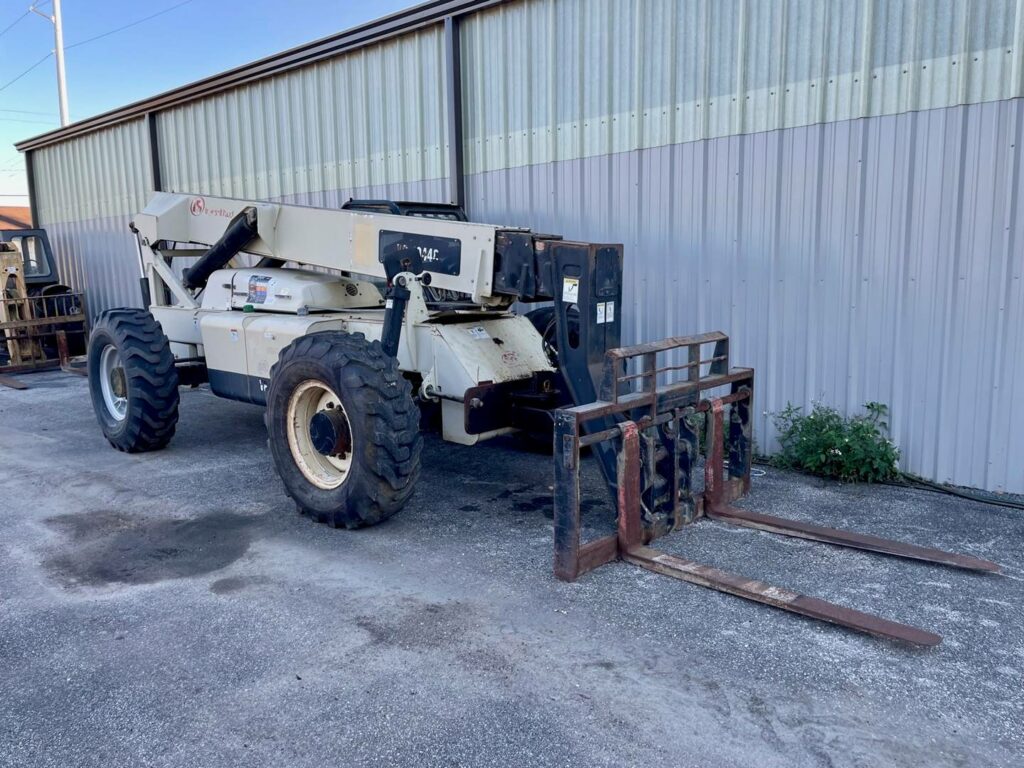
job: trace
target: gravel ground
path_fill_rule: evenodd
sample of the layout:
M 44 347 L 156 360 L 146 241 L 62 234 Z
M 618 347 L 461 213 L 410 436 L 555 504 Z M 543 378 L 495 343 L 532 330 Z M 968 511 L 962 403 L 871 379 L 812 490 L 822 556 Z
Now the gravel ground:
M 183 391 L 180 430 L 167 451 L 131 457 L 109 449 L 94 422 L 84 379 L 53 373 L 21 377 L 32 389 L 0 394 L 0 766 L 563 766 L 1018 766 L 1024 764 L 1024 552 L 1024 514 L 909 489 L 840 485 L 773 470 L 757 478 L 743 507 L 963 551 L 1003 563 L 1004 576 L 974 574 L 704 522 L 657 543 L 667 551 L 939 632 L 945 642 L 932 650 L 910 649 L 678 582 L 617 562 L 566 585 L 551 576 L 550 459 L 501 441 L 472 450 L 428 438 L 420 487 L 406 510 L 385 525 L 359 532 L 334 531 L 299 516 L 284 495 L 269 459 L 260 409 L 218 400 L 204 390 Z

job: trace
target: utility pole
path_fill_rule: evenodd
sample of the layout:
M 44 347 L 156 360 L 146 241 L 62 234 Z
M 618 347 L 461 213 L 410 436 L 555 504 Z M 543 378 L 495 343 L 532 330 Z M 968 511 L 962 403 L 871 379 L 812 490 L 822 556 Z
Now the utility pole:
M 66 126 L 69 122 L 69 116 L 64 59 L 64 50 L 61 0 L 52 0 L 53 8 L 53 15 L 48 15 L 37 9 L 35 3 L 30 7 L 31 11 L 53 23 L 55 32 L 55 47 L 54 51 L 56 63 L 60 118 L 61 126 Z

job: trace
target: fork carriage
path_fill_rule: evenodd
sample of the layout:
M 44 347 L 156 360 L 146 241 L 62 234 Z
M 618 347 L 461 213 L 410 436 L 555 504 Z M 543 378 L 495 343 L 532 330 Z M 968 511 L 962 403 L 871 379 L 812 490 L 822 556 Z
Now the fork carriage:
M 609 350 L 605 356 L 599 401 L 558 411 L 555 417 L 554 571 L 558 578 L 570 581 L 599 566 L 620 559 L 664 575 L 877 636 L 924 646 L 938 645 L 941 636 L 656 550 L 648 545 L 657 538 L 706 518 L 744 527 L 841 546 L 983 572 L 999 572 L 999 566 L 987 560 L 738 509 L 731 504 L 749 493 L 752 456 L 751 420 L 754 374 L 751 368 L 730 367 L 729 338 L 718 332 Z M 591 447 L 614 489 L 617 511 L 617 533 L 586 542 L 581 541 L 580 496 L 581 449 Z M 659 357 L 685 351 L 686 363 L 659 365 Z M 703 457 L 703 491 L 694 489 Z M 668 380 L 680 372 L 686 375 L 678 382 Z

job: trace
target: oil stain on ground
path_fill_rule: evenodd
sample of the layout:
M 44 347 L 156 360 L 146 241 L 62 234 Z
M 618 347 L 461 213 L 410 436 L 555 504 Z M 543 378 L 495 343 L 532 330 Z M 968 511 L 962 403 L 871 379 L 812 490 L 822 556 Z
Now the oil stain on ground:
M 447 603 L 422 602 L 409 598 L 402 598 L 394 604 L 371 615 L 356 616 L 355 624 L 367 634 L 370 644 L 399 648 L 404 650 L 445 648 L 466 641 L 468 629 L 472 623 L 469 609 L 458 601 Z
M 98 512 L 89 514 L 63 515 L 48 519 L 48 523 L 68 536 L 68 543 L 60 552 L 46 559 L 44 564 L 54 577 L 66 586 L 103 586 L 113 584 L 149 584 L 171 579 L 186 578 L 215 572 L 233 563 L 245 554 L 250 544 L 255 518 L 229 513 L 213 513 L 190 519 L 133 518 L 120 513 Z
M 263 577 L 228 576 L 224 578 L 218 579 L 210 584 L 209 589 L 212 593 L 220 595 L 227 595 L 242 591 L 250 587 L 267 584 L 269 580 Z
M 530 499 L 512 502 L 512 510 L 518 512 L 541 512 L 546 517 L 552 520 L 554 513 L 552 496 L 535 496 Z M 595 510 L 603 509 L 607 504 L 605 499 L 589 498 L 582 498 L 579 504 L 581 514 L 585 515 Z

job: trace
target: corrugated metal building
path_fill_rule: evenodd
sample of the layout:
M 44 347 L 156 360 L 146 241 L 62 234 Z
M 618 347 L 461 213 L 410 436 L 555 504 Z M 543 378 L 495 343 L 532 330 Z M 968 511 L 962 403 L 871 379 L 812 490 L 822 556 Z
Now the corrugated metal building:
M 1024 493 L 1024 230 L 1021 153 L 1024 128 L 1024 0 L 435 0 L 396 15 L 23 142 L 38 224 L 49 228 L 69 280 L 90 293 L 93 310 L 137 302 L 137 259 L 126 224 L 155 188 L 335 206 L 352 196 L 465 201 L 472 219 L 522 225 L 577 238 L 627 244 L 626 340 L 720 329 L 733 335 L 736 361 L 757 368 L 759 411 L 820 400 L 852 413 L 867 399 L 887 402 L 906 469 L 937 480 Z M 764 415 L 757 423 L 759 445 L 772 447 L 771 419 Z

